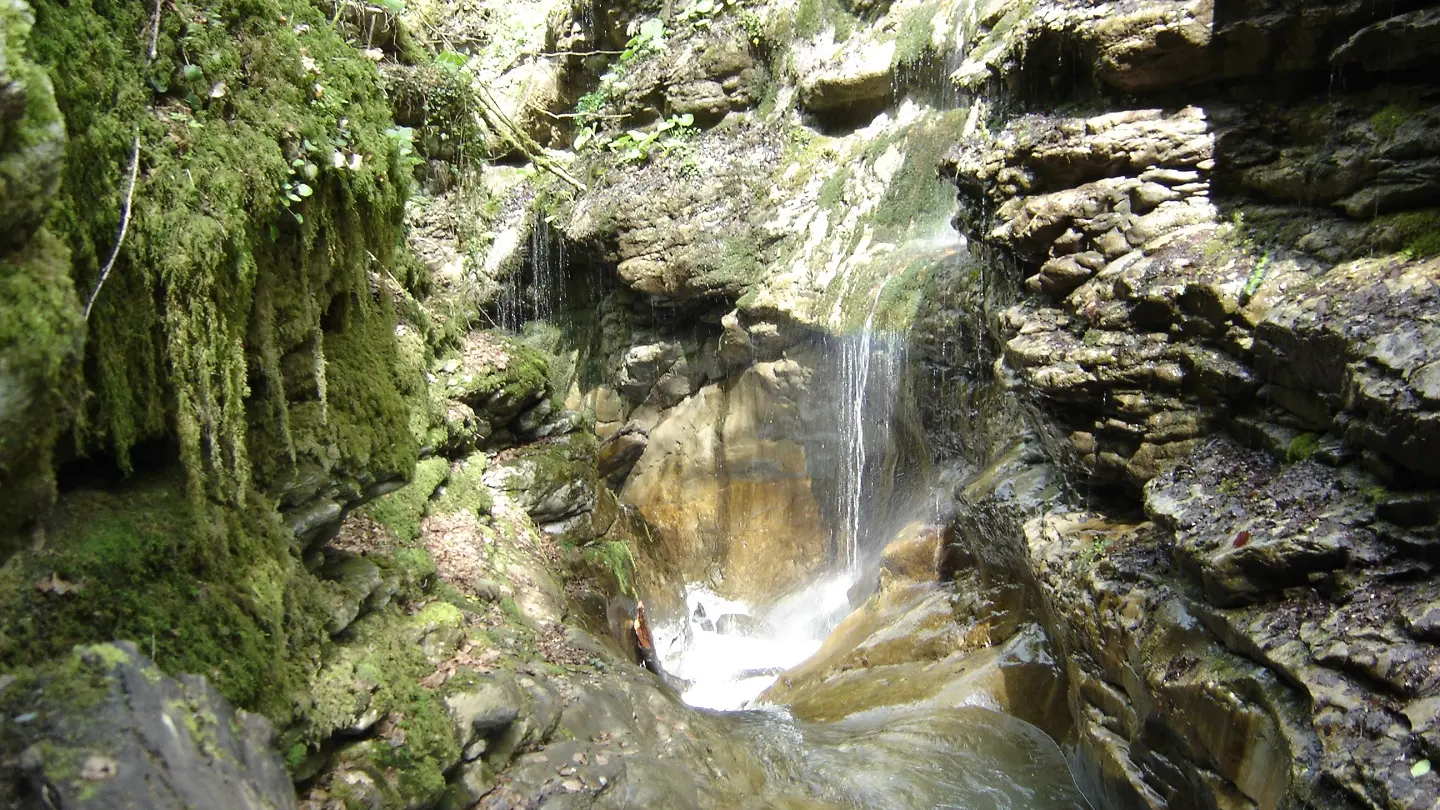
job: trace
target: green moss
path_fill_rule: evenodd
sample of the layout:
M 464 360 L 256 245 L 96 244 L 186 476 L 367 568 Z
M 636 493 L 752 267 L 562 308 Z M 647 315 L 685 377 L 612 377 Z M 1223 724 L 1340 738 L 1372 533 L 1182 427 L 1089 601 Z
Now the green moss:
M 456 464 L 453 470 L 441 496 L 437 497 L 431 507 L 431 511 L 436 514 L 448 514 L 467 509 L 475 513 L 477 517 L 487 515 L 492 505 L 492 495 L 481 479 L 487 467 L 487 459 L 483 453 L 476 453 Z
M 387 132 L 392 122 L 376 68 L 338 35 L 327 16 L 306 0 L 245 0 L 213 9 L 181 4 L 162 14 L 157 57 L 147 60 L 150 8 L 118 0 L 38 0 L 31 48 L 36 61 L 48 65 L 69 136 L 62 197 L 50 225 L 70 248 L 77 287 L 91 290 L 117 235 L 133 137 L 140 135 L 139 174 L 127 239 L 91 317 L 85 382 L 92 392 L 75 436 L 82 451 L 109 450 L 125 465 L 132 445 L 147 438 L 176 437 L 197 503 L 203 494 L 239 505 L 250 483 L 246 397 L 261 390 L 272 398 L 266 431 L 281 437 L 267 448 L 293 454 L 276 360 L 317 335 L 320 318 L 341 299 L 350 324 L 376 306 L 366 274 L 375 261 L 385 265 L 401 242 L 401 214 L 410 179 Z M 313 195 L 287 207 L 283 186 L 310 171 Z M 331 156 L 360 155 L 359 169 L 332 168 Z M 359 452 L 405 455 L 376 444 Z M 375 379 L 392 372 L 379 365 L 368 370 Z
M 634 587 L 636 563 L 628 544 L 618 540 L 599 540 L 582 548 L 582 556 L 586 562 L 604 572 L 614 581 L 617 592 L 631 595 L 635 593 Z
M 458 760 L 459 752 L 454 727 L 437 692 L 420 685 L 421 680 L 435 670 L 420 648 L 424 637 L 437 627 L 458 627 L 464 622 L 461 610 L 442 602 L 433 602 L 412 617 L 388 612 L 362 617 L 347 631 L 348 643 L 331 649 L 309 695 L 309 704 L 303 708 L 289 747 L 315 745 L 352 723 L 362 708 L 394 717 L 404 742 L 395 747 L 383 746 L 369 753 L 386 772 L 390 786 L 404 796 L 430 795 L 444 789 L 444 770 Z
M 1293 463 L 1310 459 L 1319 448 L 1320 436 L 1314 432 L 1303 433 L 1291 440 L 1286 449 L 1286 460 Z
M 903 65 L 920 61 L 929 53 L 933 51 L 932 41 L 933 21 L 938 5 L 934 3 L 926 3 L 907 12 L 901 22 L 896 34 L 896 44 L 893 61 L 894 65 Z
M 853 33 L 860 21 L 846 10 L 837 0 L 800 0 L 793 17 L 792 28 L 795 36 L 801 38 L 809 38 L 819 33 L 828 27 L 834 27 L 836 42 L 847 41 Z
M 763 256 L 767 239 L 760 229 L 744 227 L 736 234 L 727 236 L 721 240 L 717 248 L 699 262 L 699 271 L 692 276 L 690 283 L 697 288 L 733 295 L 763 279 L 767 269 Z
M 1369 125 L 1382 142 L 1387 142 L 1393 139 L 1401 126 L 1406 122 L 1422 112 L 1424 108 L 1414 97 L 1399 100 L 1388 104 L 1371 115 L 1368 120 Z
M 895 240 L 915 227 L 941 222 L 948 217 L 954 206 L 954 190 L 952 185 L 941 180 L 936 168 L 944 154 L 953 144 L 955 134 L 962 129 L 966 110 L 954 110 L 916 124 L 903 133 L 904 160 L 889 184 L 871 219 L 879 235 Z M 871 154 L 878 158 L 889 145 L 882 140 L 868 147 Z
M 420 533 L 420 523 L 431 497 L 448 476 L 449 464 L 445 459 L 436 457 L 419 462 L 415 467 L 411 482 L 400 489 L 383 496 L 360 508 L 359 513 L 375 520 L 390 529 L 398 540 L 406 542 L 414 540 Z
M 1387 234 L 1386 241 L 1401 246 L 1398 252 L 1408 259 L 1426 259 L 1440 254 L 1440 207 L 1392 214 L 1376 218 L 1375 223 L 1381 232 Z
M 82 331 L 78 305 L 68 274 L 68 250 L 45 230 L 41 230 L 23 247 L 0 258 L 0 363 L 5 369 L 7 404 L 0 415 L 0 486 L 7 492 L 0 507 L 0 537 L 49 504 L 55 495 L 50 455 L 56 439 L 68 422 L 79 387 L 78 360 L 82 353 Z
M 486 332 L 483 339 L 495 353 L 505 356 L 502 363 L 487 358 L 476 367 L 462 365 L 457 351 L 442 355 L 433 370 L 448 397 L 466 402 L 481 416 L 497 424 L 504 424 L 518 414 L 521 408 L 549 392 L 550 360 L 544 353 L 500 332 Z
M 62 498 L 48 524 L 45 548 L 16 554 L 0 570 L 0 666 L 10 668 L 60 655 L 77 644 L 106 639 L 131 639 L 169 673 L 190 672 L 206 675 L 227 699 L 283 722 L 290 710 L 287 693 L 305 680 L 307 654 L 323 641 L 323 609 L 312 580 L 289 554 L 286 531 L 276 518 L 249 516 L 265 514 L 263 505 L 254 504 L 252 512 L 214 511 L 207 520 L 195 516 L 179 482 L 171 478 L 143 482 L 116 492 L 77 491 Z M 53 576 L 80 589 L 66 593 L 36 586 Z

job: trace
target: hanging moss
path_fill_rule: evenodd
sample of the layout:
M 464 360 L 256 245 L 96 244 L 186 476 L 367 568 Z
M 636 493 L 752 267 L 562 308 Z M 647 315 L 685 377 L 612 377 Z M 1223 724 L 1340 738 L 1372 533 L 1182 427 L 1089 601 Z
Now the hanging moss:
M 68 251 L 43 229 L 22 248 L 0 258 L 0 359 L 0 376 L 4 376 L 6 393 L 0 407 L 0 486 L 6 494 L 0 501 L 0 536 L 52 501 L 54 486 L 50 460 L 51 447 L 66 424 L 78 383 L 75 366 L 81 350 L 81 329 L 78 306 L 68 277 Z
M 194 499 L 202 495 L 242 504 L 250 478 L 246 401 L 253 384 L 266 384 L 287 453 L 296 440 L 279 394 L 278 359 L 315 336 L 319 318 L 336 296 L 348 296 L 359 310 L 373 309 L 366 272 L 395 254 L 408 178 L 389 130 L 390 115 L 375 67 L 337 34 L 323 13 L 305 0 L 245 0 L 216 7 L 180 2 L 162 9 L 156 58 L 147 65 L 150 6 L 116 0 L 38 0 L 32 42 L 35 59 L 49 66 L 70 139 L 60 207 L 51 222 L 72 250 L 77 286 L 89 292 L 118 232 L 133 137 L 140 136 L 139 171 L 129 232 L 115 267 L 95 302 L 86 362 L 86 383 L 94 394 L 75 435 L 81 451 L 110 450 L 124 467 L 134 443 L 167 434 L 178 438 Z M 377 378 L 389 371 L 371 350 Z M 378 455 L 374 441 L 357 455 Z

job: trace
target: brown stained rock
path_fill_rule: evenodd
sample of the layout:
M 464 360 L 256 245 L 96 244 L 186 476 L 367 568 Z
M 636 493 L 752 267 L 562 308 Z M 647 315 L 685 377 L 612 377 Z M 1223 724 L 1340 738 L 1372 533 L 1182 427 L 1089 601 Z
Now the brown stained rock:
M 619 498 L 636 509 L 654 531 L 653 548 L 680 582 L 706 581 L 714 565 L 725 574 L 723 593 L 732 598 L 763 599 L 799 582 L 826 558 L 830 541 L 811 482 L 799 402 L 806 401 L 809 369 L 793 359 L 754 364 L 728 386 L 707 385 L 675 407 L 649 433 L 649 442 L 626 480 Z

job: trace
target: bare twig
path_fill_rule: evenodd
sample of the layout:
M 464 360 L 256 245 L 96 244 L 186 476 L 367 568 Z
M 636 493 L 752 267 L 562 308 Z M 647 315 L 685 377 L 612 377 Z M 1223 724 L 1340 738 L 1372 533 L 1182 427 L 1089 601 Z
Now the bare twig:
M 533 102 L 526 101 L 527 107 L 536 112 L 555 120 L 578 119 L 582 118 L 600 120 L 622 120 L 631 116 L 627 113 L 605 114 L 589 112 L 581 113 L 554 113 Z
M 152 28 L 147 63 L 153 62 L 157 55 L 158 33 L 161 15 L 162 0 L 156 0 L 152 20 Z
M 87 321 L 99 292 L 116 262 L 127 231 L 131 213 L 134 192 L 138 171 L 138 159 L 140 138 L 137 126 L 132 146 L 127 190 L 123 207 L 119 234 L 108 260 L 102 270 L 86 304 L 83 319 Z
M 588 51 L 540 51 L 537 56 L 547 57 L 556 56 L 581 56 L 604 55 L 620 55 L 626 52 L 622 50 L 592 50 Z

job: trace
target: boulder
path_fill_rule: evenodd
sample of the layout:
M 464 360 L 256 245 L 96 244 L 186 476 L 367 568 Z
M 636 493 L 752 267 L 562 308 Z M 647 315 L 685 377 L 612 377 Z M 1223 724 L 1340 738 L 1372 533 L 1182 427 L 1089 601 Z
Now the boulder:
M 186 675 L 171 679 L 128 642 L 77 647 L 68 658 L 0 679 L 0 804 L 21 807 L 46 805 L 79 808 L 147 807 L 157 810 L 198 810 L 223 807 L 241 810 L 281 810 L 298 807 L 287 769 L 273 750 L 273 729 L 265 718 L 236 710 L 202 677 Z

